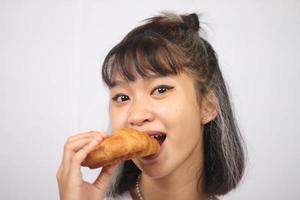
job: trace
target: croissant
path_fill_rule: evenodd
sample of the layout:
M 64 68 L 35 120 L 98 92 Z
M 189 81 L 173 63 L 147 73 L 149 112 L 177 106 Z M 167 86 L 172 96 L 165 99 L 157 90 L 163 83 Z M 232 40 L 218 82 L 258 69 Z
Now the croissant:
M 139 157 L 142 157 L 154 154 L 158 152 L 160 148 L 159 142 L 145 133 L 129 128 L 124 128 L 119 130 L 118 130 L 112 134 L 112 136 L 105 138 L 101 143 L 97 145 L 95 149 L 87 155 L 86 159 L 83 161 L 82 166 L 86 166 L 92 169 L 98 168 L 107 165 L 111 165 L 123 160 L 127 160 Z

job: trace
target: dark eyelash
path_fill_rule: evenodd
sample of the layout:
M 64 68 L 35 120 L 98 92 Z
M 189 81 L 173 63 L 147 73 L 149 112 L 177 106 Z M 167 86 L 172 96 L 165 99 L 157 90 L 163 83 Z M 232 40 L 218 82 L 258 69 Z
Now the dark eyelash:
M 112 98 L 113 101 L 117 101 L 117 99 L 121 96 L 128 96 L 124 94 L 117 94 L 113 97 Z
M 160 85 L 156 87 L 151 91 L 151 96 L 154 92 L 154 91 L 160 88 L 165 88 L 168 90 L 166 91 L 173 89 L 174 87 L 166 85 Z

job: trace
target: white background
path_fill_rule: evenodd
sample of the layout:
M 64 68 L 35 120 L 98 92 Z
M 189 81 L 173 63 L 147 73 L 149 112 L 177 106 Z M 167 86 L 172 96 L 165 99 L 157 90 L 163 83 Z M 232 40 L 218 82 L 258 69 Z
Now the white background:
M 248 147 L 248 160 L 246 174 L 238 189 L 223 198 L 227 200 L 245 200 L 262 199 L 267 200 L 300 199 L 299 181 L 300 177 L 300 149 L 298 145 L 300 137 L 299 125 L 300 113 L 299 102 L 300 68 L 300 0 L 239 0 L 221 1 L 211 0 L 143 1 L 57 0 L 46 1 L 36 0 L 19 1 L 13 0 L 0 0 L 0 199 L 7 200 L 58 199 L 58 194 L 55 175 L 61 158 L 63 145 L 67 137 L 80 132 L 94 130 L 108 131 L 107 108 L 107 92 L 101 81 L 100 74 L 100 67 L 104 57 L 112 47 L 129 31 L 143 20 L 156 14 L 163 10 L 169 10 L 181 13 L 197 12 L 203 14 L 202 20 L 209 25 L 204 26 L 207 33 L 207 37 L 219 55 L 220 64 L 229 85 L 237 116 Z M 87 178 L 92 179 L 97 172 L 85 171 Z

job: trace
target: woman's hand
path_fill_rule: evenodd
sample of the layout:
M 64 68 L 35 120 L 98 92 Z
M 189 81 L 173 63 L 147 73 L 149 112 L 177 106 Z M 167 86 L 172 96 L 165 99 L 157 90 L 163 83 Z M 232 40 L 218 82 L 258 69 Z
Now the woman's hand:
M 81 164 L 84 160 L 89 152 L 93 150 L 97 144 L 101 142 L 107 136 L 102 133 L 93 131 L 91 132 L 78 134 L 69 138 L 68 139 L 64 147 L 63 159 L 59 168 L 57 172 L 57 178 L 59 190 L 60 198 L 62 200 L 104 200 L 105 194 L 108 184 L 110 178 L 117 165 L 103 167 L 97 179 L 93 183 L 89 183 L 83 180 L 81 170 Z

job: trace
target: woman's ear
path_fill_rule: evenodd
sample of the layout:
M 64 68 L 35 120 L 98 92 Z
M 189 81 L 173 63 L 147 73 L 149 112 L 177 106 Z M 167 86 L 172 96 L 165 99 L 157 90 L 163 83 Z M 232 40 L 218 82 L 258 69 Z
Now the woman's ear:
M 211 121 L 215 119 L 217 117 L 218 113 L 218 103 L 217 99 L 215 95 L 212 91 L 210 91 L 202 98 L 201 105 L 201 124 L 206 124 Z

